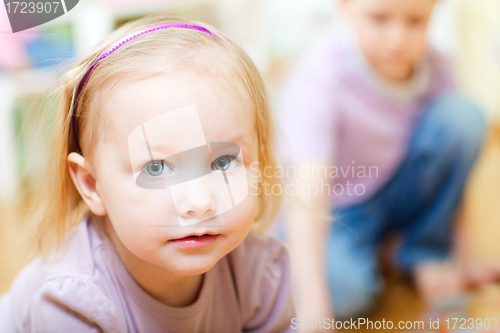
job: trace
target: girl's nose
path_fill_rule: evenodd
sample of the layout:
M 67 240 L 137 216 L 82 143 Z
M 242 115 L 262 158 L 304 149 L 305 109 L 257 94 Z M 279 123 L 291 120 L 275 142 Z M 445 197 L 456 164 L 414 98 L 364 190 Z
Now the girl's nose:
M 189 218 L 208 218 L 216 215 L 216 201 L 214 196 L 211 182 L 203 181 L 201 176 L 197 181 L 193 181 L 179 185 L 183 187 L 182 196 L 178 198 L 177 211 L 180 217 Z
M 388 45 L 392 51 L 400 52 L 402 48 L 406 45 L 408 38 L 408 29 L 405 22 L 396 21 L 392 23 L 390 27 L 388 39 Z

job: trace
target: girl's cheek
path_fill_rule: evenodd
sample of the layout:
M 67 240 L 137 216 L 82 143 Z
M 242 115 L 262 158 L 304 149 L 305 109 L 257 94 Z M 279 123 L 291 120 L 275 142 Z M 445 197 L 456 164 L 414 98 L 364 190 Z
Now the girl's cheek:
M 251 227 L 257 208 L 257 196 L 251 195 L 250 193 L 239 205 L 234 208 L 230 223 L 232 224 L 234 228 L 238 229 L 245 230 Z
M 120 205 L 116 208 L 120 215 L 139 221 L 143 221 L 152 225 L 164 224 L 172 214 L 172 209 L 175 214 L 175 208 L 171 197 L 168 193 L 168 189 L 143 189 L 134 184 L 123 195 Z

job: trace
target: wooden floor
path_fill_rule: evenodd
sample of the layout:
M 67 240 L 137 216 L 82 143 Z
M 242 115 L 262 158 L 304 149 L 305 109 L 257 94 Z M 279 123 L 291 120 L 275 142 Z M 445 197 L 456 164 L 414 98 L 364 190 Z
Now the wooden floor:
M 489 137 L 469 183 L 465 198 L 466 214 L 472 226 L 473 247 L 478 257 L 487 258 L 497 258 L 500 262 L 500 243 L 497 238 L 500 233 L 500 130 L 494 130 Z M 387 280 L 386 286 L 376 310 L 368 317 L 373 321 L 390 320 L 394 322 L 405 321 L 428 320 L 427 316 L 428 306 L 421 301 L 407 278 L 400 276 L 386 268 L 384 274 Z M 0 294 L 7 290 L 16 274 L 25 264 L 22 239 L 19 234 L 23 214 L 18 210 L 8 207 L 2 207 L 0 211 Z M 500 287 L 494 286 L 489 286 L 479 290 L 471 291 L 466 305 L 468 313 L 474 318 L 487 317 L 500 317 Z M 399 330 L 386 330 L 394 333 Z M 368 330 L 358 330 L 362 332 Z

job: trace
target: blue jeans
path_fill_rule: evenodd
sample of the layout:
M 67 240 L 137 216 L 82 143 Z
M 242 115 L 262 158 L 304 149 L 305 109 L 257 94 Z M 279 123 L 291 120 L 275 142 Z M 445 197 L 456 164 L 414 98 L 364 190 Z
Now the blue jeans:
M 394 229 L 402 233 L 403 243 L 396 256 L 397 264 L 403 271 L 409 271 L 420 262 L 429 260 L 446 258 L 450 251 L 452 236 L 452 224 L 460 202 L 465 182 L 482 144 L 485 128 L 485 120 L 480 110 L 468 101 L 456 95 L 445 95 L 434 100 L 426 108 L 417 123 L 408 147 L 406 156 L 400 167 L 393 177 L 376 195 L 359 204 L 345 208 L 334 210 L 334 222 L 327 249 L 327 268 L 329 285 L 334 301 L 335 314 L 339 318 L 348 318 L 357 316 L 369 311 L 374 304 L 382 286 L 381 278 L 377 269 L 377 251 L 382 238 Z

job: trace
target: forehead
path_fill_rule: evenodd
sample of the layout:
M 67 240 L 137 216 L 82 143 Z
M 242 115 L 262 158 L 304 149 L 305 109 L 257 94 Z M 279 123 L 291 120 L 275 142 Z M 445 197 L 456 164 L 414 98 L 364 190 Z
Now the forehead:
M 433 8 L 435 0 L 403 0 L 405 1 L 397 0 L 350 0 L 360 8 L 371 9 L 369 10 L 389 12 L 388 13 L 413 15 L 418 14 L 430 14 Z
M 235 136 L 242 137 L 251 135 L 254 127 L 253 107 L 247 102 L 235 99 L 232 94 L 216 82 L 191 72 L 181 72 L 174 75 L 161 75 L 135 82 L 117 82 L 109 92 L 103 103 L 103 112 L 109 124 L 108 137 L 112 140 L 117 140 L 122 143 L 126 143 L 128 135 L 144 124 L 154 128 L 156 133 L 163 133 L 166 138 L 175 139 L 175 143 L 182 146 L 184 144 L 192 145 L 191 141 L 195 141 L 200 134 L 200 124 L 208 140 L 221 141 L 231 141 Z M 196 111 L 196 118 L 193 113 L 193 106 Z M 183 109 L 187 112 L 178 112 Z

